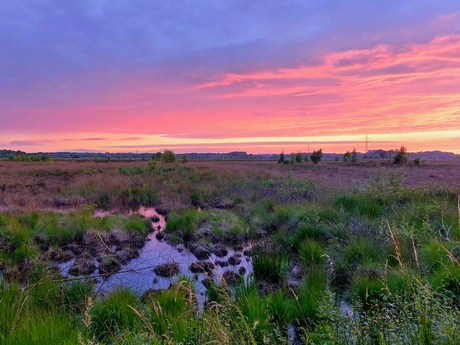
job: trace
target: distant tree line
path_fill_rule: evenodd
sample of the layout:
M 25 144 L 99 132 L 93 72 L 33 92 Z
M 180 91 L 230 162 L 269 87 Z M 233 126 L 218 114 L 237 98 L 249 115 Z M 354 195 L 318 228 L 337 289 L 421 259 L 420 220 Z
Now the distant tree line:
M 288 164 L 292 165 L 305 162 L 311 160 L 315 164 L 319 163 L 323 159 L 323 154 L 322 149 L 316 150 L 318 151 L 313 151 L 310 156 L 303 154 L 299 152 L 290 154 L 289 158 L 287 158 L 283 151 L 279 154 L 278 163 L 283 164 Z M 379 150 L 386 153 L 389 152 L 395 153 L 389 157 L 393 164 L 398 165 L 404 165 L 408 163 L 409 157 L 407 150 L 403 145 L 399 150 L 391 151 L 387 151 Z M 343 154 L 342 159 L 345 162 L 356 163 L 358 160 L 358 153 L 354 147 L 351 152 L 347 151 Z M 415 166 L 419 166 L 423 165 L 424 161 L 420 157 L 416 157 L 413 162 Z M 339 160 L 339 156 L 334 154 L 333 153 L 335 162 Z
M 354 150 L 350 153 L 348 150 L 343 156 L 343 161 L 346 162 L 350 162 L 354 163 L 357 162 L 358 158 L 357 152 L 355 148 L 352 149 Z
M 151 166 L 156 164 L 156 162 L 169 163 L 173 163 L 179 160 L 175 153 L 171 150 L 165 150 L 164 152 L 160 152 L 160 151 L 153 154 L 152 155 L 150 162 Z M 189 158 L 188 155 L 183 154 L 180 159 L 181 163 L 185 163 L 189 162 Z
M 4 150 L 0 150 L 0 159 L 5 159 L 10 161 L 25 162 L 45 162 L 50 161 L 52 160 L 50 156 L 46 154 L 42 153 L 27 154 L 27 153 L 22 151 Z
M 287 159 L 284 153 L 285 152 L 281 152 L 278 159 L 278 163 L 283 164 L 290 164 L 292 165 L 307 162 L 310 160 L 315 164 L 316 164 L 322 160 L 323 153 L 322 152 L 322 148 L 318 150 L 313 152 L 310 156 L 300 153 L 300 151 L 297 153 L 291 153 L 290 155 L 290 159 Z

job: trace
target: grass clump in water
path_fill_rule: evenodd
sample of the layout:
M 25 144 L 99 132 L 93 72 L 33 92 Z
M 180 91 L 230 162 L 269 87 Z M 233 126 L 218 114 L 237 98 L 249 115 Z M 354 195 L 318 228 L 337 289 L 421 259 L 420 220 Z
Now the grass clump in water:
M 286 280 L 286 276 L 288 268 L 288 257 L 282 254 L 276 255 L 265 253 L 254 257 L 253 265 L 253 271 L 255 280 L 260 284 L 268 287 L 272 286 L 279 287 L 284 286 Z

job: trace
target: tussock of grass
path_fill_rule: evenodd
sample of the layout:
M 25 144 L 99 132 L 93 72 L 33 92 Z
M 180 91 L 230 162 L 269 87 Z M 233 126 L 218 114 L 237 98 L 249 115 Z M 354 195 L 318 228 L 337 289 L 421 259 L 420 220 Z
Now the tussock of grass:
M 108 343 L 116 340 L 118 337 L 123 335 L 127 330 L 137 332 L 141 331 L 143 327 L 142 319 L 140 320 L 132 308 L 140 309 L 140 303 L 138 297 L 128 290 L 120 290 L 112 293 L 107 297 L 96 301 L 90 310 L 91 314 L 91 318 L 90 331 L 97 341 Z
M 325 252 L 322 246 L 317 242 L 313 240 L 306 240 L 300 244 L 299 249 L 299 259 L 301 263 L 304 270 L 317 269 L 323 269 L 326 261 Z
M 253 266 L 254 277 L 256 281 L 263 285 L 267 284 L 268 285 L 281 286 L 285 283 L 288 266 L 288 258 L 284 255 L 280 255 L 262 254 L 254 257 Z

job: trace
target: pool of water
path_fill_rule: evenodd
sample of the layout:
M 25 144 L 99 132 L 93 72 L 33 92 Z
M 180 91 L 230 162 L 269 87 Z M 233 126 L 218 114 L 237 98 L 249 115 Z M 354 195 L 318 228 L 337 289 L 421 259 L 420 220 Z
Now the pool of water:
M 140 251 L 139 256 L 121 267 L 120 271 L 105 279 L 94 275 L 97 282 L 96 291 L 104 294 L 119 288 L 127 288 L 140 295 L 150 289 L 158 290 L 165 289 L 178 280 L 185 278 L 192 281 L 200 304 L 204 303 L 206 288 L 202 282 L 208 277 L 208 273 L 192 273 L 189 266 L 193 263 L 202 262 L 183 245 L 174 245 L 156 237 L 158 233 L 164 231 L 166 224 L 165 218 L 153 208 L 142 207 L 135 213 L 152 220 L 152 231 L 148 236 L 146 243 Z M 245 256 L 243 251 L 251 249 L 251 243 L 246 243 L 241 251 L 233 248 L 227 248 L 228 254 L 223 257 L 218 257 L 212 253 L 207 261 L 215 264 L 212 273 L 213 280 L 217 283 L 221 281 L 224 274 L 229 271 L 239 274 L 246 279 L 253 271 L 251 257 Z M 179 273 L 169 277 L 160 276 L 153 271 L 155 267 L 169 263 L 177 263 L 179 267 Z M 75 259 L 59 264 L 60 272 L 65 276 L 74 263 Z M 114 213 L 104 211 L 96 211 L 94 216 L 105 217 Z M 231 257 L 238 258 L 237 263 L 226 265 Z

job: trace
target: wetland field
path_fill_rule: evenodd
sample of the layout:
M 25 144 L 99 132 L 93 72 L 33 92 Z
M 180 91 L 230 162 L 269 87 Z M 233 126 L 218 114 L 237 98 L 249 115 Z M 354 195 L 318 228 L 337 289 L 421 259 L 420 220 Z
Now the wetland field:
M 0 161 L 0 344 L 460 344 L 460 160 L 441 160 L 398 166 L 385 161 L 360 160 L 355 163 L 324 161 L 319 163 L 279 164 L 275 161 L 197 161 L 165 163 L 155 161 L 79 160 L 59 160 L 48 162 L 20 162 Z

